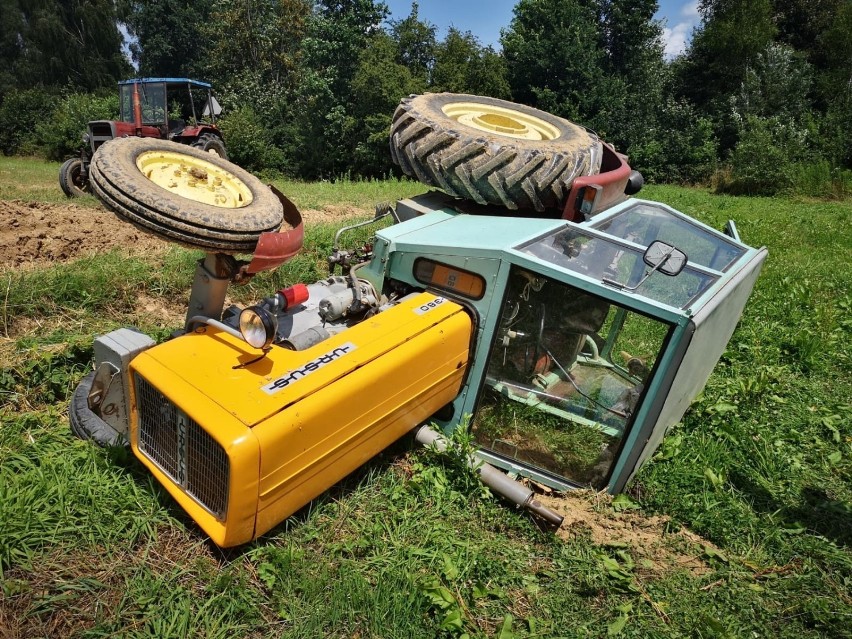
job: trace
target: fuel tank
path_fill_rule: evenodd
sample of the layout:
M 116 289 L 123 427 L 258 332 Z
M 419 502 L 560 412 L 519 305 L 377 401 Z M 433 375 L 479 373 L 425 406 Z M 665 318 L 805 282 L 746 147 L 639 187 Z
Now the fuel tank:
M 217 545 L 227 547 L 242 544 L 262 535 L 454 399 L 461 389 L 469 359 L 473 327 L 471 318 L 462 306 L 429 293 L 420 293 L 308 349 L 298 352 L 275 346 L 265 357 L 242 341 L 209 325 L 148 350 L 131 361 L 131 445 L 134 453 Z

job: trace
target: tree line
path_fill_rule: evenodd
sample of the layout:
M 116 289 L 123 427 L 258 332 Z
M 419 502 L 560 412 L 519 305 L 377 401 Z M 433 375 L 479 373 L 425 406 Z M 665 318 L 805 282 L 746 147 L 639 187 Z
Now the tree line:
M 414 93 L 446 91 L 487 95 L 527 104 L 583 124 L 631 156 L 631 164 L 653 182 L 708 183 L 732 192 L 841 191 L 852 183 L 852 0 L 699 0 L 700 21 L 685 52 L 671 61 L 665 58 L 656 0 L 519 0 L 496 48 L 481 43 L 474 34 L 452 28 L 439 40 L 435 26 L 420 18 L 416 1 L 405 18 L 392 20 L 384 3 L 367 0 L 0 0 L 0 149 L 5 154 L 34 153 L 58 160 L 73 154 L 86 120 L 116 117 L 115 81 L 135 76 L 191 77 L 212 82 L 225 112 L 221 123 L 232 159 L 250 170 L 280 172 L 306 179 L 348 176 L 375 177 L 395 174 L 387 149 L 387 135 L 393 111 L 402 97 Z

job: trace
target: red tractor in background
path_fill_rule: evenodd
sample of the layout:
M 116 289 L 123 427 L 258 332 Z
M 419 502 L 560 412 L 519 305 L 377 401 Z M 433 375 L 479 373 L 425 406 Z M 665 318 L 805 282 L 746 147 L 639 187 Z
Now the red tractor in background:
M 211 84 L 184 78 L 137 78 L 119 82 L 120 115 L 118 121 L 102 120 L 89 122 L 80 156 L 65 161 L 60 167 L 59 180 L 63 192 L 70 198 L 89 193 L 89 166 L 94 152 L 105 142 L 115 138 L 133 136 L 166 139 L 192 146 L 227 159 L 227 153 L 220 129 L 215 125 L 215 120 L 222 110 L 212 93 Z

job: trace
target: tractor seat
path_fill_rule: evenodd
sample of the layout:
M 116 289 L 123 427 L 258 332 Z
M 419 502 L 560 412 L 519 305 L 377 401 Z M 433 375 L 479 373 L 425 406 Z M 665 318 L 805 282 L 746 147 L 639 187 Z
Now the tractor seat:
M 186 126 L 185 120 L 181 119 L 169 119 L 167 123 L 169 133 L 173 134 L 182 131 Z

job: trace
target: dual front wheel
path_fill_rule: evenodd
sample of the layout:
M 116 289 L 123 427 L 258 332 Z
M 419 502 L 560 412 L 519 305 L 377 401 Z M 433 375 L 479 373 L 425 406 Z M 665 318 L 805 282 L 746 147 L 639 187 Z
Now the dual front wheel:
M 283 220 L 283 205 L 272 191 L 257 178 L 213 152 L 159 139 L 128 137 L 110 141 L 101 146 L 90 163 L 90 184 L 95 195 L 110 209 L 124 219 L 150 232 L 187 247 L 209 252 L 240 253 L 253 253 L 261 233 L 277 231 Z

